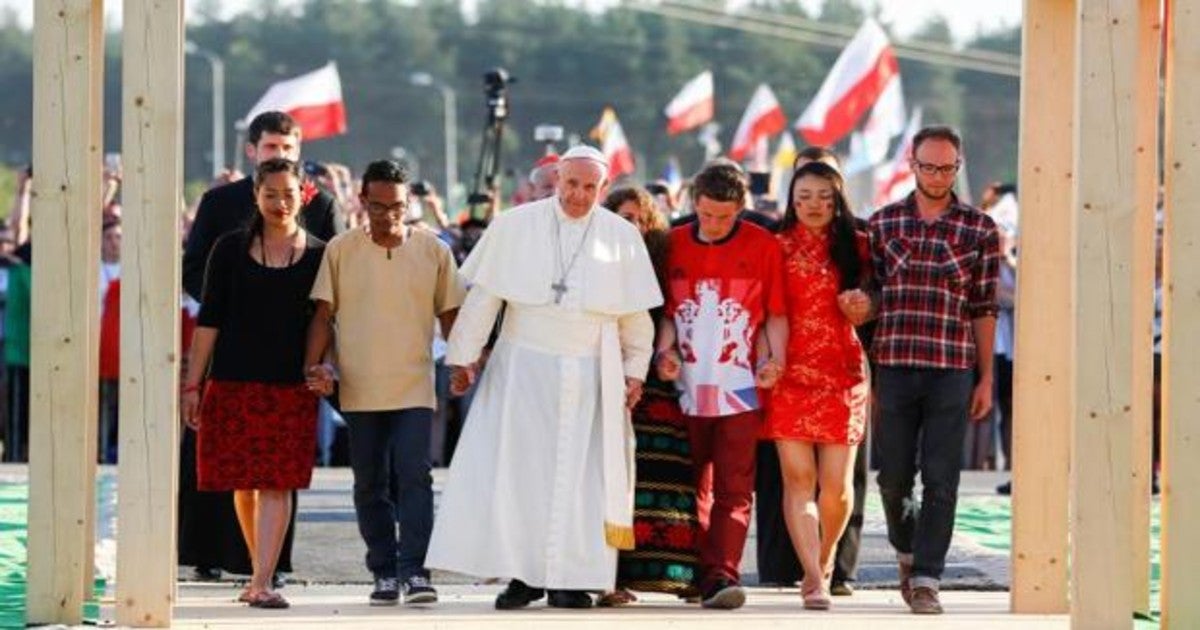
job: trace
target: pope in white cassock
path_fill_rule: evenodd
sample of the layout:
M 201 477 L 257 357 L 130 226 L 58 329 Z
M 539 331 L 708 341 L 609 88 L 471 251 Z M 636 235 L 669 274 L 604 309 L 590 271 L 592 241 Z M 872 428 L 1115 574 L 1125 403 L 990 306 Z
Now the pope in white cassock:
M 605 590 L 614 587 L 618 549 L 632 549 L 633 437 L 627 409 L 638 400 L 651 357 L 654 329 L 647 310 L 663 303 L 653 269 L 638 229 L 596 203 L 607 184 L 607 163 L 600 151 L 581 145 L 562 155 L 557 195 L 512 209 L 496 217 L 460 270 L 472 285 L 451 334 L 446 362 L 453 366 L 452 386 L 460 391 L 477 377 L 482 350 L 504 304 L 501 332 L 490 355 L 453 458 L 428 551 L 427 566 L 475 576 L 513 578 L 495 602 L 498 609 L 520 608 L 540 598 L 548 588 L 550 606 L 572 608 L 592 606 L 587 590 Z

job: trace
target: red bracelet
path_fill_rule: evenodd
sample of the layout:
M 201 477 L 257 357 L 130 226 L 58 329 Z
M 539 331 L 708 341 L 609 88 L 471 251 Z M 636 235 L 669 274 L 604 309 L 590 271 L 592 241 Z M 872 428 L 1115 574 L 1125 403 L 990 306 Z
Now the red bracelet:
M 189 393 L 198 392 L 200 388 L 200 385 L 187 385 L 183 387 L 181 391 L 185 394 Z

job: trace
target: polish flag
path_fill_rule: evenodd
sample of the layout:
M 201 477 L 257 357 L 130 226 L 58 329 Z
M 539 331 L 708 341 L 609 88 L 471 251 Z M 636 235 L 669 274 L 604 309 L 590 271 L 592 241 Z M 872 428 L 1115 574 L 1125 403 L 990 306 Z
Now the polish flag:
M 874 203 L 877 208 L 904 198 L 915 188 L 915 175 L 911 170 L 912 140 L 920 128 L 922 116 L 921 108 L 917 107 L 913 110 L 904 133 L 903 139 L 897 147 L 890 162 L 875 170 L 875 191 Z
M 736 161 L 741 161 L 758 146 L 760 140 L 784 131 L 787 126 L 787 120 L 782 108 L 770 87 L 765 83 L 759 85 L 751 99 L 737 129 L 728 155 Z
M 609 163 L 608 175 L 610 182 L 620 176 L 635 173 L 636 167 L 633 152 L 629 145 L 620 123 L 612 107 L 605 107 L 600 120 L 589 135 L 601 143 L 600 150 L 605 156 Z
M 714 84 L 712 72 L 705 70 L 686 84 L 665 108 L 664 112 L 668 119 L 667 131 L 670 136 L 699 127 L 712 120 L 714 115 Z
M 867 19 L 839 57 L 811 103 L 794 125 L 808 144 L 831 146 L 851 132 L 862 117 L 878 100 L 894 77 L 899 74 L 899 65 L 887 36 L 880 25 L 872 19 Z
M 268 111 L 282 111 L 292 116 L 301 127 L 304 140 L 314 140 L 346 133 L 347 126 L 340 78 L 335 61 L 331 61 L 320 69 L 294 78 L 272 84 L 243 120 L 247 125 L 255 116 Z

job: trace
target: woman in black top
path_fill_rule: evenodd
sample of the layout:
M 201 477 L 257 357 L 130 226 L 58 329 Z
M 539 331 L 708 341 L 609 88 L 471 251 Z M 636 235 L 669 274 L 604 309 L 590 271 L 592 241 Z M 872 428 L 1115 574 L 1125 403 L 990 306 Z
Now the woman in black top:
M 185 422 L 197 432 L 197 472 L 200 491 L 233 490 L 236 513 L 251 557 L 254 575 L 240 599 L 257 608 L 285 608 L 289 604 L 273 589 L 271 582 L 293 505 L 292 490 L 309 486 L 313 466 L 318 399 L 304 387 L 303 362 L 306 332 L 313 308 L 308 297 L 322 257 L 324 243 L 304 231 L 296 222 L 301 203 L 301 176 L 296 162 L 276 158 L 258 164 L 254 185 L 257 212 L 249 229 L 224 234 L 212 248 L 205 276 L 202 304 L 191 348 L 188 373 L 182 391 L 181 408 Z

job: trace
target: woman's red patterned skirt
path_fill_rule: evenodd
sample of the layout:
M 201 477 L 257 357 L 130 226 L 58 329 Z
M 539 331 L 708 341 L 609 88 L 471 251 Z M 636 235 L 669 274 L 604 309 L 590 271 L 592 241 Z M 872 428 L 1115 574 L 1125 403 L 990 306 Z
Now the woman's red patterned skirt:
M 223 381 L 208 381 L 200 406 L 200 430 L 197 437 L 198 488 L 203 491 L 259 489 L 289 490 L 309 487 L 315 456 L 318 398 L 301 383 L 293 384 Z

